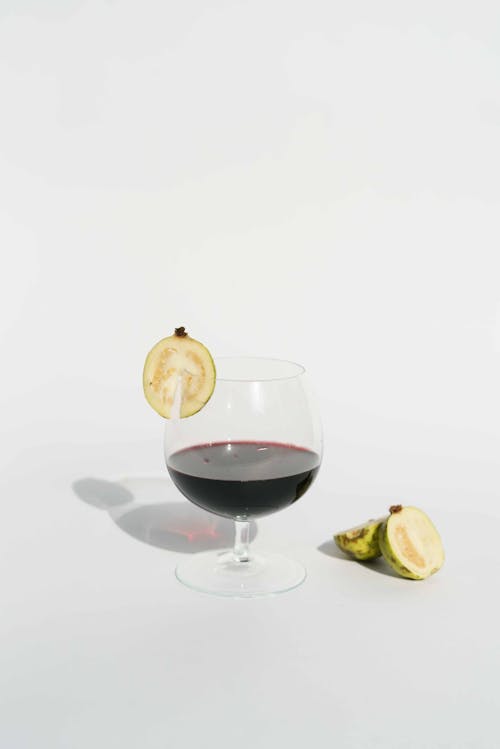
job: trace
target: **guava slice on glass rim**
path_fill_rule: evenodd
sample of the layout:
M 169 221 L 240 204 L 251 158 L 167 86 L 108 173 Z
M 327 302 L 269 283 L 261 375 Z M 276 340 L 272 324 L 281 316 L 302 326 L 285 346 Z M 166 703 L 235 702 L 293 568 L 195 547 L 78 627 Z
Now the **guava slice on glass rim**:
M 163 417 L 168 419 L 178 415 L 182 418 L 192 416 L 203 408 L 210 398 L 215 388 L 216 370 L 212 356 L 206 347 L 200 342 L 190 337 L 183 327 L 175 328 L 175 334 L 162 339 L 151 349 L 146 358 L 143 373 L 143 386 L 145 396 L 150 406 Z M 178 410 L 173 407 L 178 388 L 180 388 L 180 406 Z

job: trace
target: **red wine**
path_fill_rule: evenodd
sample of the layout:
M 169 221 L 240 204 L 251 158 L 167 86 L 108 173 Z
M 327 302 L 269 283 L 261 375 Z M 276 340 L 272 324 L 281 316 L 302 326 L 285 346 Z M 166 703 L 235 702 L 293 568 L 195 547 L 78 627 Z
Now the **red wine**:
M 272 513 L 290 505 L 302 496 L 314 479 L 319 469 L 320 459 L 317 454 L 306 449 L 290 445 L 265 442 L 228 442 L 195 446 L 174 453 L 167 460 L 168 471 L 177 487 L 190 501 L 206 510 L 229 518 L 248 519 Z

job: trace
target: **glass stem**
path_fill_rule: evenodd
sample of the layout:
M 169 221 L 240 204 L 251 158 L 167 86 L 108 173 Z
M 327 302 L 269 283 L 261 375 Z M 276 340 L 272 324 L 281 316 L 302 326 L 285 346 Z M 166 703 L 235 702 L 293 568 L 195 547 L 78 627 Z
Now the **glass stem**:
M 241 563 L 248 562 L 250 558 L 249 551 L 249 539 L 250 521 L 243 521 L 235 520 L 235 538 L 233 552 L 236 561 Z

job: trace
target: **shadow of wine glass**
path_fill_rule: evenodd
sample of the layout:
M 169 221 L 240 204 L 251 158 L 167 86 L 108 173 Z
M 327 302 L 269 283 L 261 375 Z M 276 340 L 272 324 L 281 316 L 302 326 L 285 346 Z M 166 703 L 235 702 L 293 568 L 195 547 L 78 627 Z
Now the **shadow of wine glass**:
M 233 521 L 210 513 L 186 501 L 171 501 L 169 495 L 179 496 L 172 485 L 167 479 L 152 477 L 129 477 L 116 481 L 88 477 L 79 479 L 72 484 L 73 491 L 80 500 L 94 507 L 106 511 L 118 528 L 135 539 L 155 547 L 183 553 L 192 553 L 227 548 L 232 546 L 234 538 L 234 525 Z M 250 540 L 254 539 L 257 533 L 257 524 L 252 521 L 250 527 Z
M 321 553 L 333 558 L 339 559 L 346 563 L 356 563 L 361 565 L 367 569 L 374 572 L 385 575 L 395 577 L 400 579 L 400 576 L 385 563 L 382 557 L 377 557 L 376 559 L 363 561 L 357 560 L 347 555 L 339 549 L 333 540 L 329 540 L 322 543 L 317 549 Z

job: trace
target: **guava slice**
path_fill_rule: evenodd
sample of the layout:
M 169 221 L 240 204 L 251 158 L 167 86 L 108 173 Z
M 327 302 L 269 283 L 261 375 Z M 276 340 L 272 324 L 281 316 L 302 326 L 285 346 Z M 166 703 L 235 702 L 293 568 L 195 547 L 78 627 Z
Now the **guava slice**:
M 201 410 L 209 400 L 215 388 L 216 372 L 214 361 L 209 351 L 204 345 L 187 334 L 183 326 L 175 329 L 174 335 L 162 339 L 153 347 L 146 357 L 143 373 L 143 385 L 145 397 L 152 408 L 167 419 L 177 415 L 174 408 L 174 400 L 180 387 L 180 406 L 177 413 L 182 418 L 189 417 Z
M 365 523 L 334 535 L 334 541 L 340 549 L 360 561 L 365 561 L 376 558 L 381 555 L 378 537 L 379 528 L 386 519 L 386 517 L 376 519 L 370 519 Z
M 390 509 L 390 514 L 386 521 L 381 525 L 378 532 L 380 548 L 385 560 L 398 574 L 406 578 L 420 580 L 428 577 L 440 569 L 444 561 L 444 551 L 440 536 L 428 516 L 420 509 L 409 506 L 394 505 Z

